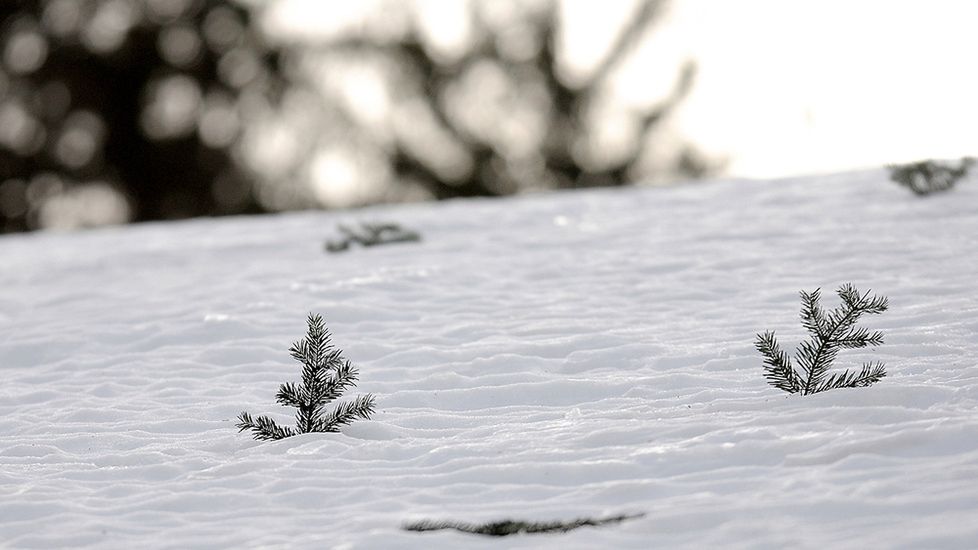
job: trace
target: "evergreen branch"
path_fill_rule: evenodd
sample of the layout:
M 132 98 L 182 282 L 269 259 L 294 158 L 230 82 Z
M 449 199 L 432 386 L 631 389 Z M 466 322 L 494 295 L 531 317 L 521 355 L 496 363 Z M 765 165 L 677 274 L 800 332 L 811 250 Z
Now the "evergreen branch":
M 342 351 L 334 349 L 332 349 L 323 357 L 323 367 L 318 373 L 320 377 L 324 379 L 328 377 L 330 371 L 337 371 L 342 366 L 344 361 L 342 355 Z
M 888 299 L 884 296 L 874 296 L 866 302 L 863 311 L 868 314 L 880 314 L 886 311 L 889 306 Z
M 310 403 L 313 401 L 313 394 L 320 379 L 320 374 L 322 370 L 313 363 L 304 363 L 302 368 L 301 379 Z
M 900 165 L 888 165 L 891 180 L 907 187 L 918 196 L 924 196 L 936 192 L 949 190 L 962 178 L 966 176 L 969 170 L 976 160 L 969 157 L 963 157 L 957 167 L 929 160 Z
M 850 307 L 849 309 L 859 313 L 878 314 L 884 312 L 888 307 L 888 298 L 879 296 L 870 296 L 870 291 L 865 292 L 862 296 L 851 283 L 846 283 L 837 291 L 844 304 Z
M 828 339 L 834 339 L 835 335 L 849 331 L 855 324 L 862 314 L 880 314 L 888 309 L 888 302 L 887 297 L 871 296 L 869 292 L 861 296 L 852 284 L 847 283 L 837 291 L 845 307 L 836 308 L 828 317 L 831 330 Z
M 855 324 L 861 314 L 861 310 L 856 308 L 847 307 L 847 303 L 831 311 L 827 316 L 827 331 L 824 337 L 826 341 L 835 341 L 839 335 L 848 332 Z
M 883 333 L 876 331 L 870 333 L 868 329 L 863 328 L 859 328 L 853 330 L 848 334 L 836 341 L 840 347 L 852 349 L 866 347 L 869 346 L 877 346 L 883 344 Z
M 327 432 L 337 432 L 341 426 L 348 425 L 358 419 L 367 419 L 375 410 L 374 396 L 370 394 L 358 396 L 352 401 L 338 404 L 331 412 L 323 416 L 317 425 L 314 431 Z
M 308 345 L 305 339 L 293 343 L 289 350 L 292 357 L 305 365 L 308 361 L 309 355 Z
M 840 349 L 862 348 L 868 346 L 877 346 L 883 343 L 883 332 L 854 327 L 862 314 L 880 314 L 888 309 L 888 301 L 886 297 L 860 293 L 852 284 L 846 283 L 837 290 L 843 305 L 826 314 L 819 304 L 820 290 L 800 293 L 802 303 L 801 314 L 802 324 L 812 335 L 810 339 L 799 344 L 794 355 L 801 374 L 795 371 L 786 353 L 779 348 L 772 331 L 757 335 L 755 346 L 764 358 L 765 377 L 771 385 L 788 392 L 806 395 L 836 388 L 869 386 L 886 375 L 882 363 L 868 364 L 857 374 L 847 371 L 826 377 Z
M 345 390 L 356 385 L 358 375 L 356 370 L 349 361 L 344 361 L 338 353 L 332 353 L 325 367 L 311 374 L 308 378 L 304 378 L 304 383 L 306 402 L 311 408 L 319 408 L 340 397 Z
M 878 361 L 874 363 L 866 363 L 863 365 L 860 373 L 853 382 L 853 387 L 866 387 L 879 381 L 886 376 L 885 364 Z
M 836 374 L 831 377 L 816 389 L 816 392 L 824 391 L 832 389 L 847 388 L 867 387 L 885 377 L 885 365 L 880 362 L 873 364 L 864 364 L 858 375 L 848 370 L 840 374 Z
M 819 306 L 820 296 L 820 289 L 818 288 L 810 293 L 801 290 L 800 295 L 802 302 L 801 316 L 803 325 L 812 335 L 821 337 L 828 332 L 824 310 Z
M 420 234 L 414 231 L 404 229 L 396 223 L 360 223 L 360 231 L 341 224 L 337 227 L 345 236 L 342 240 L 331 241 L 326 242 L 326 249 L 331 252 L 337 252 L 348 249 L 352 244 L 357 243 L 364 247 L 369 247 L 393 243 L 410 242 L 416 242 L 421 240 Z
M 805 374 L 805 380 L 800 393 L 807 395 L 814 392 L 814 388 L 819 385 L 837 355 L 839 346 L 833 341 L 816 338 L 810 341 L 805 341 L 800 344 L 796 352 L 796 358 L 799 366 Z
M 243 412 L 238 416 L 239 422 L 236 426 L 240 432 L 250 429 L 253 433 L 253 437 L 257 440 L 277 440 L 297 434 L 294 429 L 287 427 L 281 427 L 273 420 L 266 416 L 260 416 L 254 419 L 248 412 Z
M 787 353 L 780 349 L 773 330 L 756 336 L 755 347 L 764 357 L 765 378 L 776 387 L 790 393 L 797 393 L 800 389 L 799 381 L 792 366 L 790 358 Z
M 855 286 L 850 283 L 846 283 L 837 290 L 837 293 L 844 304 L 848 306 L 851 309 L 857 309 L 858 305 L 862 299 Z
M 310 314 L 307 320 L 308 328 L 306 337 L 302 340 L 294 342 L 290 350 L 292 357 L 314 370 L 322 367 L 323 360 L 328 354 L 332 347 L 329 333 L 325 326 L 321 316 Z
M 299 407 L 303 405 L 307 400 L 304 390 L 298 386 L 293 382 L 287 382 L 289 383 L 282 384 L 276 396 L 276 402 L 284 406 Z
M 834 374 L 815 388 L 812 392 L 813 393 L 835 389 L 851 387 L 857 375 L 848 370 L 847 370 L 843 372 Z
M 321 316 L 310 314 L 307 321 L 309 328 L 307 335 L 307 340 L 313 353 L 311 358 L 314 366 L 321 369 L 324 365 L 324 360 L 331 348 L 332 348 L 330 335 Z
M 633 515 L 622 515 L 599 519 L 581 518 L 567 522 L 559 521 L 540 522 L 530 521 L 505 520 L 481 524 L 453 521 L 438 521 L 424 520 L 405 525 L 404 530 L 421 532 L 451 529 L 467 533 L 498 537 L 519 534 L 566 532 L 585 526 L 599 526 L 642 517 L 643 513 Z
M 802 394 L 816 393 L 823 384 L 824 376 L 834 361 L 839 349 L 843 347 L 865 347 L 870 341 L 870 336 L 874 337 L 873 341 L 882 342 L 882 334 L 878 333 L 871 335 L 867 331 L 862 335 L 863 329 L 850 332 L 862 313 L 879 314 L 888 307 L 887 299 L 883 297 L 870 297 L 869 291 L 862 296 L 851 283 L 846 283 L 836 291 L 844 304 L 827 315 L 824 324 L 820 325 L 823 330 L 809 342 L 802 343 L 797 353 L 799 365 L 807 374 Z M 803 295 L 802 317 L 810 306 L 806 305 Z M 843 333 L 848 333 L 849 338 L 837 336 Z
M 323 431 L 316 428 L 322 421 L 322 408 L 307 404 L 298 408 L 295 414 L 297 433 L 308 433 L 318 431 Z
M 308 330 L 307 331 L 307 339 L 310 341 L 317 341 L 326 333 L 326 329 L 324 321 L 321 315 L 317 314 L 309 313 L 307 319 Z
M 358 373 L 355 367 L 347 360 L 337 368 L 332 377 L 326 380 L 321 392 L 315 396 L 324 404 L 331 402 L 340 397 L 347 388 L 354 387 L 358 379 Z

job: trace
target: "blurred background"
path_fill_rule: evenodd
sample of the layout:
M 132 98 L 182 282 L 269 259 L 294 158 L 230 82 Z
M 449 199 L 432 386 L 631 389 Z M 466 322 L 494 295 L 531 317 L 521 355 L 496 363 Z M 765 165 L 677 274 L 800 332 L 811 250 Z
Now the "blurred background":
M 354 0 L 0 0 L 0 232 L 80 228 L 140 221 L 320 208 L 347 208 L 375 203 L 502 195 L 591 186 L 654 185 L 714 176 L 778 177 L 973 154 L 972 134 L 978 126 L 978 81 L 970 64 L 978 2 L 943 0 L 782 1 L 771 0 Z

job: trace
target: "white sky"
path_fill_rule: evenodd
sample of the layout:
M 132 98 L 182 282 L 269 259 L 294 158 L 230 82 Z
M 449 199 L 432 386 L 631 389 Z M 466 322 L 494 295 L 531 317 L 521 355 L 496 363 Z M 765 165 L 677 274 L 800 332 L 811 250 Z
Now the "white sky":
M 978 17 L 978 2 L 950 1 L 821 0 L 814 2 L 677 0 L 670 16 L 653 38 L 660 48 L 696 59 L 700 69 L 695 86 L 675 122 L 680 133 L 707 150 L 729 156 L 728 172 L 745 176 L 773 176 L 838 170 L 927 157 L 953 157 L 976 153 L 972 129 L 978 121 L 978 82 L 974 68 L 974 30 Z

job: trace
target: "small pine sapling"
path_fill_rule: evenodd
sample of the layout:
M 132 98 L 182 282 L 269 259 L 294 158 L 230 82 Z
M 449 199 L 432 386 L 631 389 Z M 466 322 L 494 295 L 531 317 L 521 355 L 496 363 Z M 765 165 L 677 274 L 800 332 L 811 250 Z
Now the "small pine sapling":
M 969 157 L 963 157 L 957 167 L 931 160 L 928 160 L 900 165 L 888 165 L 891 180 L 909 189 L 918 196 L 925 196 L 937 192 L 949 190 L 961 179 L 967 175 L 975 160 Z
M 328 252 L 339 252 L 347 250 L 352 244 L 357 243 L 364 247 L 368 247 L 386 244 L 408 242 L 416 242 L 421 240 L 420 234 L 414 231 L 408 230 L 395 223 L 379 223 L 375 224 L 361 223 L 359 230 L 340 224 L 337 229 L 344 234 L 344 239 L 326 241 L 325 248 Z
M 758 334 L 755 343 L 756 348 L 764 357 L 765 377 L 770 384 L 786 392 L 806 395 L 839 388 L 866 387 L 882 379 L 886 374 L 883 362 L 865 363 L 859 373 L 847 371 L 829 376 L 828 371 L 841 348 L 862 348 L 868 346 L 877 346 L 883 343 L 883 333 L 854 326 L 862 314 L 880 314 L 888 309 L 887 297 L 860 294 L 853 285 L 847 283 L 836 291 L 843 302 L 841 306 L 827 313 L 820 306 L 820 288 L 810 293 L 801 290 L 802 307 L 801 312 L 802 325 L 811 335 L 810 340 L 801 343 L 795 353 L 798 370 L 793 366 L 790 356 L 780 348 L 773 331 Z
M 252 430 L 255 440 L 276 440 L 303 433 L 316 432 L 338 432 L 340 427 L 349 424 L 358 419 L 367 419 L 374 411 L 374 397 L 370 394 L 356 397 L 353 401 L 341 403 L 328 413 L 324 407 L 342 395 L 345 390 L 355 385 L 358 378 L 357 370 L 349 361 L 342 358 L 342 351 L 334 348 L 321 316 L 310 314 L 307 321 L 308 331 L 304 339 L 294 343 L 290 349 L 291 356 L 303 364 L 301 385 L 290 382 L 281 385 L 275 399 L 280 405 L 297 408 L 295 427 L 281 426 L 267 416 L 252 417 L 247 411 L 239 414 L 238 431 Z

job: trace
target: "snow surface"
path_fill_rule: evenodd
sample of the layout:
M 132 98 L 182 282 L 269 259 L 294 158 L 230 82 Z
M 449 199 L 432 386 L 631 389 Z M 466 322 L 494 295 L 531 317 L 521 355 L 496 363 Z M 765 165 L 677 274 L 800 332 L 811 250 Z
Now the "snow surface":
M 133 226 L 72 234 L 33 234 L 0 239 L 0 546 L 36 547 L 562 548 L 761 547 L 842 548 L 973 548 L 978 546 L 978 319 L 978 185 L 967 180 L 948 193 L 920 199 L 894 184 L 880 171 L 769 182 L 727 181 L 660 189 L 595 190 L 515 198 Z M 847 281 L 890 297 L 891 310 L 861 323 L 887 334 L 883 347 L 840 352 L 839 369 L 878 359 L 886 362 L 890 375 L 874 387 L 790 397 L 765 383 L 754 334 L 775 329 L 787 350 L 806 336 L 798 320 L 798 290 L 822 287 L 826 306 L 836 306 L 833 290 Z M 258 442 L 233 427 L 241 410 L 289 421 L 292 411 L 273 403 L 278 384 L 298 378 L 299 368 L 286 351 L 304 332 L 307 312 L 323 312 L 336 343 L 361 370 L 357 393 L 374 392 L 380 409 L 373 420 L 354 424 L 340 434 L 308 434 L 275 442 Z M 616 525 L 496 539 L 447 531 L 416 533 L 400 529 L 410 520 L 567 520 L 635 513 L 646 516 Z M 396 221 L 423 234 L 423 242 L 326 254 L 321 247 L 340 221 Z

